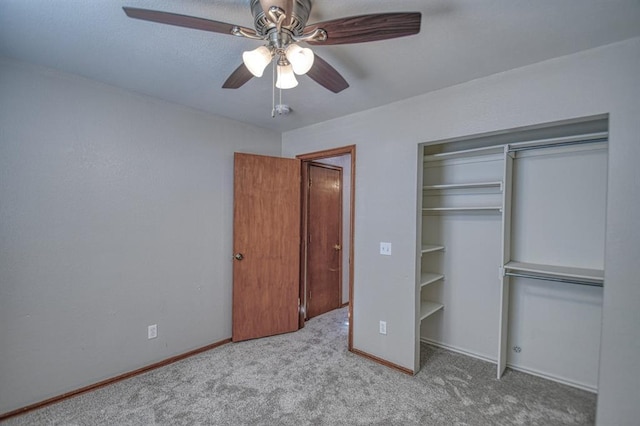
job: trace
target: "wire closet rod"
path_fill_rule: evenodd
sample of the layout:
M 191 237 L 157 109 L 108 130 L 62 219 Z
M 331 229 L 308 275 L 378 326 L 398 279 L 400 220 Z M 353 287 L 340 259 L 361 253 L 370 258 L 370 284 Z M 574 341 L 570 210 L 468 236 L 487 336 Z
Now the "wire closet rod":
M 602 138 L 592 139 L 572 141 L 534 145 L 518 147 L 509 147 L 509 152 L 515 152 L 531 150 L 536 149 L 559 147 L 575 145 L 593 143 L 599 143 L 608 141 L 607 136 Z
M 503 275 L 515 277 L 534 279 L 549 281 L 560 282 L 564 283 L 582 285 L 598 287 L 603 287 L 603 283 L 599 282 L 595 282 L 582 280 L 563 278 L 545 276 L 517 273 L 507 272 Z

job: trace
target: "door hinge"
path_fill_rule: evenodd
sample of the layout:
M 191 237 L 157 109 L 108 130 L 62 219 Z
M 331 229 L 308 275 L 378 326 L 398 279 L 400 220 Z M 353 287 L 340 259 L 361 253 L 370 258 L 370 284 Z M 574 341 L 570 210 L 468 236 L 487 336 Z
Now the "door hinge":
M 308 185 L 309 188 L 313 187 L 312 186 L 312 180 L 313 179 L 309 178 Z

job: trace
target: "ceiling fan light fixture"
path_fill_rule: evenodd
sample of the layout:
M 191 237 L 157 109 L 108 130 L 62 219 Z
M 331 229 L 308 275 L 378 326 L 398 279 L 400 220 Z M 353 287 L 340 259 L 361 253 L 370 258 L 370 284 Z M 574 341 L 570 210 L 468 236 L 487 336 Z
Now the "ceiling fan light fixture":
M 271 51 L 265 46 L 261 46 L 251 51 L 246 51 L 242 53 L 243 61 L 248 70 L 256 77 L 261 77 L 267 65 L 271 62 L 272 56 Z
M 277 76 L 276 87 L 280 89 L 290 89 L 295 87 L 299 84 L 295 77 L 293 69 L 291 64 L 283 65 L 278 64 L 277 69 Z
M 313 65 L 315 56 L 312 50 L 308 48 L 303 48 L 296 44 L 291 44 L 286 48 L 285 53 L 287 60 L 291 63 L 294 73 L 300 75 L 304 75 L 310 70 Z

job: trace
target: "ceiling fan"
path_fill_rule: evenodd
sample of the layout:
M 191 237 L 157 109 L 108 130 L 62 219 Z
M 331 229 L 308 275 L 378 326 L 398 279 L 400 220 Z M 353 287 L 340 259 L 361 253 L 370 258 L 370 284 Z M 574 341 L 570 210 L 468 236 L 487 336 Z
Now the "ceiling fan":
M 239 88 L 255 76 L 260 77 L 268 64 L 274 61 L 277 67 L 277 88 L 284 89 L 295 87 L 297 83 L 295 76 L 305 74 L 324 87 L 336 94 L 350 86 L 339 72 L 309 49 L 301 47 L 298 43 L 306 43 L 312 45 L 329 45 L 368 42 L 407 36 L 419 33 L 421 21 L 421 12 L 405 12 L 370 14 L 336 19 L 309 25 L 307 23 L 311 10 L 311 0 L 250 0 L 250 6 L 254 21 L 255 29 L 207 19 L 160 11 L 127 7 L 123 7 L 127 16 L 137 19 L 248 38 L 263 41 L 263 45 L 254 50 L 243 53 L 243 62 L 228 78 L 221 87 L 231 89 Z

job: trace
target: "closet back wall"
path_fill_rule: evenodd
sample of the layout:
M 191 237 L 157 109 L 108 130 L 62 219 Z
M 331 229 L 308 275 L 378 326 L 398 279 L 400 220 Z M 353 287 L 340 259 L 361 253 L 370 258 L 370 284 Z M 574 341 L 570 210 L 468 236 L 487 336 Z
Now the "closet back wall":
M 0 58 L 0 414 L 231 337 L 233 151 L 280 155 L 279 134 L 61 73 Z M 147 340 L 147 325 L 158 324 L 158 338 Z
M 597 143 L 564 148 L 537 149 L 519 154 L 514 161 L 512 199 L 511 260 L 529 263 L 604 270 L 605 217 L 607 186 L 607 145 Z M 593 391 L 597 389 L 601 328 L 603 288 L 520 278 L 511 278 L 510 292 L 508 362 L 515 367 L 556 378 Z

